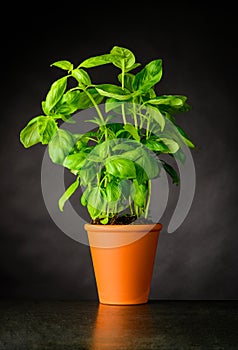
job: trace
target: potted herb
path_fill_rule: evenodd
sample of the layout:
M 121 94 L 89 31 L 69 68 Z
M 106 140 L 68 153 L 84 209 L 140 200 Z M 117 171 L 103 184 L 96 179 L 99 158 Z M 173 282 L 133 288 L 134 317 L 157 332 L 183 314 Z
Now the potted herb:
M 177 123 L 175 117 L 176 113 L 190 111 L 186 96 L 180 95 L 158 95 L 156 88 L 162 77 L 162 59 L 156 59 L 143 66 L 138 62 L 130 49 L 114 46 L 109 53 L 89 58 L 75 66 L 67 60 L 58 61 L 50 65 L 60 69 L 62 74 L 50 87 L 42 104 L 42 114 L 31 119 L 27 125 L 20 131 L 20 140 L 24 147 L 28 148 L 38 143 L 47 145 L 50 158 L 53 163 L 64 167 L 74 175 L 75 179 L 58 200 L 59 209 L 63 211 L 65 203 L 81 187 L 80 197 L 81 205 L 86 207 L 91 219 L 85 226 L 88 234 L 100 302 L 110 304 L 135 304 L 148 302 L 148 298 L 157 244 L 162 225 L 150 218 L 150 203 L 153 180 L 159 177 L 162 171 L 167 172 L 174 184 L 179 185 L 179 176 L 176 170 L 164 157 L 171 157 L 183 162 L 184 158 L 182 143 L 191 148 L 195 147 L 186 133 Z M 90 75 L 90 69 L 109 64 L 114 66 L 117 72 L 118 84 L 110 83 L 94 84 Z M 68 123 L 74 123 L 79 113 L 90 108 L 95 111 L 95 116 L 87 122 L 92 124 L 92 129 L 84 133 L 73 133 L 67 130 Z M 117 270 L 113 270 L 115 263 Z

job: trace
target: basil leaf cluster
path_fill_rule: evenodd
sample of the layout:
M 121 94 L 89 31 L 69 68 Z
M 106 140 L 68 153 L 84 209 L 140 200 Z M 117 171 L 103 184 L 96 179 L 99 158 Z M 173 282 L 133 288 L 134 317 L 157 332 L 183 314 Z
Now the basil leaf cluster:
M 67 60 L 60 60 L 51 64 L 51 67 L 58 68 L 63 76 L 53 82 L 41 103 L 42 110 L 40 115 L 33 117 L 20 132 L 20 140 L 25 149 L 37 144 L 48 145 L 49 156 L 52 162 L 66 168 L 75 175 L 75 180 L 66 190 L 59 199 L 59 209 L 63 211 L 65 204 L 80 186 L 83 190 L 80 200 L 82 205 L 86 206 L 93 223 L 109 224 L 114 222 L 118 216 L 126 215 L 135 218 L 149 218 L 152 180 L 159 177 L 162 169 L 166 171 L 174 184 L 179 185 L 179 175 L 176 169 L 168 161 L 160 157 L 165 155 L 183 162 L 185 158 L 180 141 L 190 148 L 196 147 L 186 132 L 177 124 L 176 117 L 178 113 L 191 111 L 185 95 L 157 94 L 157 86 L 162 78 L 162 59 L 156 59 L 144 65 L 138 62 L 132 51 L 125 47 L 115 46 L 109 52 L 89 58 L 76 65 Z M 82 134 L 74 134 L 59 126 L 64 122 L 73 124 L 75 113 L 92 107 L 96 110 L 95 117 L 87 121 L 95 124 L 95 130 Z M 93 68 L 112 64 L 118 73 L 118 84 L 108 82 L 95 85 L 89 71 Z M 122 121 L 113 123 L 113 118 L 120 115 Z M 167 123 L 172 123 L 174 128 L 166 128 Z M 98 107 L 104 103 L 105 113 Z M 177 133 L 181 136 L 178 141 Z

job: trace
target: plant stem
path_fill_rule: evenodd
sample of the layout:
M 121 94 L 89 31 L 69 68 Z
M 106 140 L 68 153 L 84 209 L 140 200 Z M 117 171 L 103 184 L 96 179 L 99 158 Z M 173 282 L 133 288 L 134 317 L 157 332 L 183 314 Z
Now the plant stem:
M 97 104 L 92 96 L 87 90 L 88 89 L 83 89 L 83 90 L 87 95 L 93 104 L 97 112 L 99 117 L 104 124 L 105 122 L 105 121 L 101 112 Z
M 100 180 L 100 176 L 98 172 L 97 175 L 97 182 L 99 186 L 101 185 Z
M 104 186 L 107 187 L 105 185 L 106 179 L 106 175 L 104 175 L 102 179 L 100 180 L 102 181 L 98 181 L 100 187 L 101 187 L 103 182 L 104 182 Z
M 137 130 L 138 126 L 138 125 L 136 113 L 136 106 L 133 98 L 133 111 L 134 125 Z
M 129 206 L 131 214 L 132 216 L 134 214 L 132 204 L 131 197 L 130 195 L 128 199 L 129 203 Z
M 151 119 L 149 115 L 147 120 L 146 135 L 146 139 L 150 138 L 149 137 L 149 133 L 150 134 L 149 132 L 150 124 Z
M 126 117 L 125 114 L 125 109 L 124 102 L 121 106 L 122 110 L 122 116 L 124 125 L 128 124 L 127 123 Z
M 125 62 L 123 58 L 122 63 L 122 84 L 121 82 L 122 86 L 123 91 L 124 89 L 124 83 L 125 69 Z
M 145 210 L 145 218 L 148 218 L 149 209 L 151 197 L 151 186 L 152 188 L 151 184 L 151 180 L 148 180 L 148 193 L 147 202 Z
M 139 209 L 138 211 L 139 207 L 136 205 L 134 205 L 135 212 L 137 219 L 139 216 Z
M 83 90 L 87 95 L 93 104 L 97 112 L 97 113 L 103 124 L 104 126 L 105 122 L 104 118 L 96 102 L 93 97 L 87 90 L 88 89 L 83 89 Z M 107 140 L 108 136 L 107 128 L 105 126 L 105 140 Z
M 122 69 L 122 80 L 121 82 L 122 90 L 124 90 L 124 83 L 125 67 L 125 62 L 123 58 Z M 122 112 L 122 116 L 124 125 L 126 125 L 127 124 L 125 112 L 125 109 L 124 102 L 121 106 Z

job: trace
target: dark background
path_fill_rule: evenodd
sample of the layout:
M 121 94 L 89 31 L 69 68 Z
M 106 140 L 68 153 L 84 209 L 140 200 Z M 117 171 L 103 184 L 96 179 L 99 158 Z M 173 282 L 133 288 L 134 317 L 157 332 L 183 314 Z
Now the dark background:
M 127 4 L 120 8 L 115 3 L 115 8 L 94 6 L 74 7 L 69 3 L 57 9 L 35 5 L 33 13 L 21 11 L 15 19 L 1 25 L 1 141 L 0 155 L 1 173 L 0 270 L 0 298 L 96 299 L 97 295 L 89 251 L 88 247 L 76 242 L 60 231 L 51 218 L 44 204 L 41 189 L 41 164 L 44 148 L 38 145 L 27 150 L 19 143 L 19 132 L 31 118 L 41 113 L 41 103 L 51 83 L 58 77 L 59 71 L 49 66 L 53 62 L 64 58 L 76 64 L 91 56 L 107 52 L 115 45 L 127 47 L 135 53 L 138 61 L 144 64 L 155 58 L 163 58 L 163 77 L 159 87 L 161 93 L 182 94 L 187 96 L 192 108 L 189 114 L 181 115 L 178 119 L 198 147 L 193 153 L 196 170 L 196 193 L 188 216 L 178 230 L 172 235 L 163 230 L 160 237 L 151 289 L 151 299 L 238 299 L 238 274 L 237 251 L 238 247 L 237 178 L 237 56 L 236 11 L 231 8 L 181 7 L 159 5 L 155 8 L 150 3 L 127 9 Z M 110 80 L 111 74 L 110 67 L 94 70 L 95 83 Z M 170 217 L 165 215 L 164 222 Z

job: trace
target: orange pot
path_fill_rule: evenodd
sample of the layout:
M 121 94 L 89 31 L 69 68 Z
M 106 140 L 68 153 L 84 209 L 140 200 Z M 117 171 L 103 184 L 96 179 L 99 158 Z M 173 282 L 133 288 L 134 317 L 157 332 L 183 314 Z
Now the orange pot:
M 148 302 L 149 294 L 159 234 L 162 228 L 162 224 L 140 225 L 97 225 L 85 224 L 85 228 L 88 234 L 90 249 L 97 287 L 99 300 L 100 303 L 105 304 L 125 305 L 132 304 L 142 304 Z

